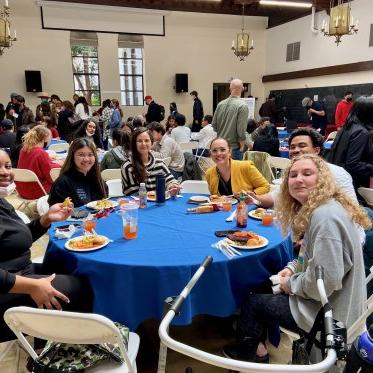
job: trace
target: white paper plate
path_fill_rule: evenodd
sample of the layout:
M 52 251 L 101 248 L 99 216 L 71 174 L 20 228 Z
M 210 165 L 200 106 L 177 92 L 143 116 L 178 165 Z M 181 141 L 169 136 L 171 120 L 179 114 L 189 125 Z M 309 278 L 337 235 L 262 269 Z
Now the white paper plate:
M 151 197 L 147 196 L 147 200 L 152 202 L 156 202 L 156 197 Z M 166 200 L 169 200 L 171 196 L 170 193 L 166 193 Z
M 189 200 L 195 202 L 200 203 L 209 202 L 209 198 L 208 196 L 198 195 L 194 195 L 196 196 L 191 196 Z
M 97 207 L 97 202 L 101 202 L 99 201 L 92 201 L 86 204 L 87 209 L 88 208 L 96 210 L 100 210 L 103 208 Z M 111 205 L 105 208 L 113 208 L 117 206 L 118 206 L 118 202 L 110 200 L 107 200 L 110 204 Z
M 92 247 L 94 248 L 88 248 L 82 249 L 74 248 L 70 246 L 70 242 L 76 240 L 83 238 L 85 236 L 81 236 L 70 239 L 65 243 L 65 248 L 70 251 L 79 252 L 89 252 L 98 250 L 106 246 L 110 241 L 110 239 L 109 238 L 105 236 L 99 235 L 99 237 L 101 237 L 105 239 L 105 242 L 102 244 L 98 246 Z
M 238 202 L 239 201 L 235 198 L 232 198 L 232 205 L 236 205 Z M 209 199 L 209 203 L 222 203 L 224 202 L 217 200 L 219 201 L 216 201 Z
M 255 210 L 252 210 L 248 212 L 248 216 L 256 220 L 260 220 L 261 222 L 262 218 L 257 216 L 256 214 L 255 216 Z
M 225 238 L 225 241 L 231 246 L 237 249 L 248 250 L 262 248 L 268 245 L 269 241 L 265 237 L 259 236 L 263 241 L 263 243 L 259 245 L 251 246 L 242 246 L 234 243 L 234 242 L 227 238 Z

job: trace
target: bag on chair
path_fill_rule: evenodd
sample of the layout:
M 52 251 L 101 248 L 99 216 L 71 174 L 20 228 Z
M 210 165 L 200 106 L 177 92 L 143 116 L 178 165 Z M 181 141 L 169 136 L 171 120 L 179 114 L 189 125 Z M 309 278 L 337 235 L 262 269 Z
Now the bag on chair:
M 124 361 L 120 352 L 119 346 L 106 343 L 98 345 L 94 344 L 69 344 L 59 343 L 51 341 L 47 341 L 45 348 L 34 362 L 32 372 L 37 373 L 59 373 L 82 372 L 86 369 L 92 367 L 101 361 L 111 359 L 119 363 L 123 363 Z M 128 347 L 129 329 L 125 326 L 116 322 L 114 323 L 119 330 L 126 348 Z

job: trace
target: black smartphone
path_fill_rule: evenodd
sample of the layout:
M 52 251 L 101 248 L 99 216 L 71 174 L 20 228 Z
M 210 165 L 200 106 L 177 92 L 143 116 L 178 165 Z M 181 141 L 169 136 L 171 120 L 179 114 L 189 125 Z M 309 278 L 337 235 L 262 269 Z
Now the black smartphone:
M 225 237 L 238 231 L 239 230 L 226 230 L 224 231 L 216 231 L 215 234 L 217 237 Z
M 82 226 L 78 224 L 69 224 L 69 225 L 64 225 L 56 227 L 56 229 L 62 230 L 66 230 L 67 231 L 69 229 L 70 225 L 73 225 L 75 228 L 79 228 Z

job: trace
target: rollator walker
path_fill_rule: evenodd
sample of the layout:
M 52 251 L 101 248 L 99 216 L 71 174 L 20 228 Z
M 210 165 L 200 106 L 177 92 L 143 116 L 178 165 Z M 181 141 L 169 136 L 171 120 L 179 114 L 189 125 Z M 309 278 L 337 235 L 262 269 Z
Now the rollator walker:
M 318 290 L 322 306 L 323 329 L 321 333 L 320 343 L 323 360 L 317 363 L 309 365 L 294 364 L 290 365 L 282 364 L 263 364 L 236 360 L 212 354 L 182 343 L 171 338 L 169 334 L 169 327 L 174 317 L 178 314 L 183 303 L 208 266 L 212 263 L 213 257 L 207 256 L 189 282 L 177 297 L 170 297 L 165 300 L 165 315 L 159 327 L 159 336 L 161 341 L 159 354 L 158 373 L 164 373 L 166 368 L 167 348 L 171 349 L 200 361 L 214 366 L 244 373 L 281 372 L 287 373 L 294 372 L 308 372 L 319 373 L 326 372 L 336 366 L 338 372 L 351 373 L 373 373 L 373 326 L 358 337 L 353 344 L 351 350 L 346 346 L 346 329 L 342 323 L 333 319 L 333 311 L 328 301 L 324 285 L 324 272 L 321 266 L 316 267 L 315 272 Z M 192 368 L 186 368 L 186 373 L 193 373 Z

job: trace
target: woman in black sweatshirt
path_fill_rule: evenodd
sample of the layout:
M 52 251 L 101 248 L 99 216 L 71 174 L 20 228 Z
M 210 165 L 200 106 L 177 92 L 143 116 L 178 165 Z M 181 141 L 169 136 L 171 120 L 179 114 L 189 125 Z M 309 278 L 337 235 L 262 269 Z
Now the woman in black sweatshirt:
M 28 306 L 80 311 L 87 312 L 91 311 L 92 297 L 89 283 L 80 278 L 68 275 L 57 275 L 52 272 L 47 273 L 41 264 L 32 263 L 30 259 L 30 248 L 33 242 L 47 232 L 51 222 L 65 220 L 72 212 L 71 207 L 65 207 L 61 204 L 53 205 L 46 214 L 28 224 L 23 223 L 16 213 L 13 207 L 3 198 L 6 194 L 6 189 L 13 185 L 14 177 L 10 159 L 7 153 L 0 149 L 0 343 L 16 338 L 4 322 L 3 315 L 8 308 L 21 305 Z

